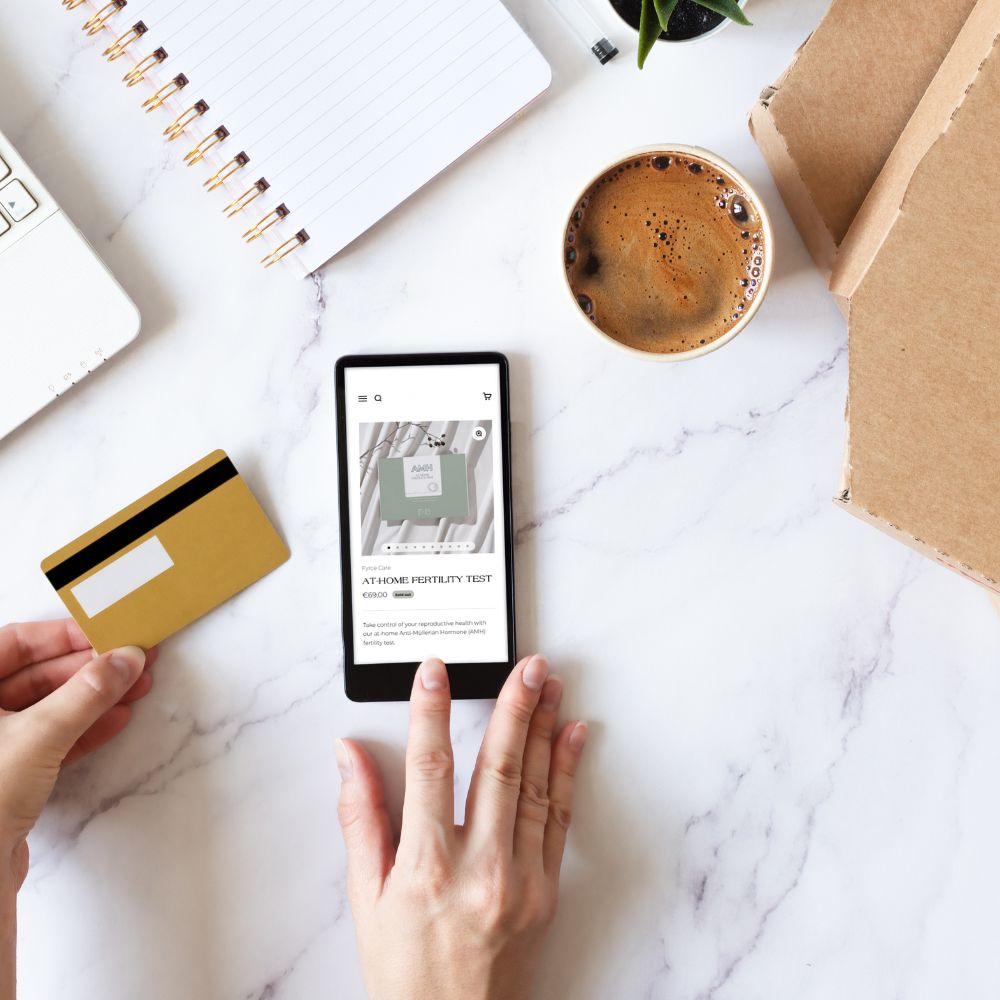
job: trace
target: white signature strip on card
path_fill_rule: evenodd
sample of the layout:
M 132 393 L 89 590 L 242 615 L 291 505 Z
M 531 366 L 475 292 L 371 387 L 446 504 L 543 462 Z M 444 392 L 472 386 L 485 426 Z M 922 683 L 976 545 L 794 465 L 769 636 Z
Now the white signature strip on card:
M 158 538 L 154 535 L 70 589 L 87 616 L 91 619 L 172 567 L 174 563 Z

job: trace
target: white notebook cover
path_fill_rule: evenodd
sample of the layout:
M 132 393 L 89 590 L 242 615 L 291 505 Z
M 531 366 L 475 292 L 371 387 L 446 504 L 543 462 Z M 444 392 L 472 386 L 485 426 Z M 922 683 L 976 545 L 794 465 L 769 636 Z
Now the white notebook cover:
M 270 187 L 233 217 L 234 239 L 283 204 L 290 213 L 252 245 L 263 254 L 304 230 L 310 237 L 287 260 L 304 275 L 317 268 L 542 93 L 551 81 L 550 67 L 499 0 L 216 0 L 128 0 L 100 36 L 108 45 L 140 21 L 147 30 L 131 44 L 118 64 L 128 70 L 162 47 L 168 56 L 149 70 L 143 88 L 159 89 L 182 73 L 187 82 L 158 112 L 165 124 L 201 100 L 210 106 L 177 141 L 187 151 L 222 125 L 229 133 L 197 167 L 204 179 L 245 151 L 250 160 L 226 181 L 227 203 L 264 178 Z

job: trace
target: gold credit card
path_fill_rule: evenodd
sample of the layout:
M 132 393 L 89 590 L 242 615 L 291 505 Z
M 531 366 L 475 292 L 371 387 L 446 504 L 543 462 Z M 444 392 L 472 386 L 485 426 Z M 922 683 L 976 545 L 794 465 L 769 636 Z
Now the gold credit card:
M 238 593 L 286 561 L 290 552 L 225 452 L 217 450 L 42 561 L 41 568 L 98 653 L 124 645 L 153 646 Z

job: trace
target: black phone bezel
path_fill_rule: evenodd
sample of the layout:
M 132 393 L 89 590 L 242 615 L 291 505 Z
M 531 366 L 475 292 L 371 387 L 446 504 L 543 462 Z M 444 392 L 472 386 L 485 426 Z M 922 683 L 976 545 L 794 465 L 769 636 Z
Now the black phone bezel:
M 509 364 L 506 356 L 498 352 L 437 353 L 348 355 L 337 360 L 335 368 L 339 518 L 341 560 L 342 624 L 345 693 L 350 700 L 358 702 L 408 700 L 418 662 L 356 663 L 354 658 L 349 506 L 347 464 L 345 375 L 347 368 L 398 367 L 421 367 L 449 365 L 490 364 L 499 366 L 500 400 L 500 419 L 499 438 L 501 450 L 504 539 L 504 559 L 506 578 L 507 660 L 500 662 L 448 663 L 448 670 L 452 697 L 456 699 L 495 698 L 515 663 L 515 623 L 509 396 Z

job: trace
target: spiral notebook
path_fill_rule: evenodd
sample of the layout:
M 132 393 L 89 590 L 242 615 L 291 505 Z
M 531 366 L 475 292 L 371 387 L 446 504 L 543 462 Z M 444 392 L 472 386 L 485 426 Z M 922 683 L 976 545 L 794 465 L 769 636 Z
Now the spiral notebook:
M 204 171 L 203 183 L 234 222 L 235 235 L 260 250 L 266 268 L 283 260 L 303 274 L 312 272 L 546 90 L 551 76 L 548 65 L 499 0 L 209 0 L 61 0 L 69 10 L 86 7 L 83 31 L 102 40 L 103 57 L 124 67 L 123 84 L 144 87 L 139 102 L 147 112 L 165 115 L 165 139 L 184 143 L 186 163 Z

